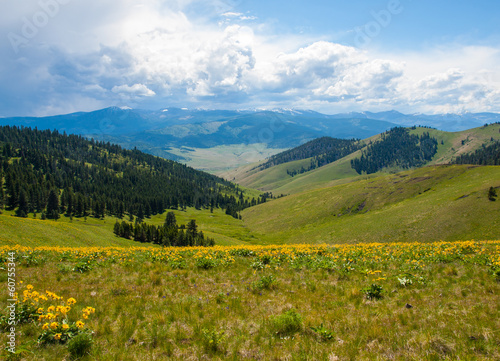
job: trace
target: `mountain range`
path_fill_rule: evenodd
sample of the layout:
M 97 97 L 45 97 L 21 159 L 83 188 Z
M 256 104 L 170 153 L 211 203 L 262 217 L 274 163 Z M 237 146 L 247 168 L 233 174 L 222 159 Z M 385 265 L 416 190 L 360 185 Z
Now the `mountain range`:
M 408 126 L 417 125 L 428 126 L 447 131 L 458 131 L 500 121 L 500 114 L 492 113 L 478 113 L 428 115 L 422 114 L 403 114 L 396 111 L 347 113 L 328 115 L 309 110 L 278 109 L 272 110 L 212 110 L 177 108 L 167 108 L 159 110 L 147 110 L 113 107 L 100 110 L 45 117 L 22 117 L 0 118 L 0 125 L 28 126 L 39 129 L 57 129 L 61 132 L 82 135 L 86 137 L 117 144 L 129 149 L 136 148 L 151 154 L 174 160 L 180 161 L 197 168 L 207 170 L 219 170 L 238 166 L 260 160 L 282 151 L 302 144 L 310 140 L 323 136 L 348 139 L 353 138 L 364 139 L 397 126 Z

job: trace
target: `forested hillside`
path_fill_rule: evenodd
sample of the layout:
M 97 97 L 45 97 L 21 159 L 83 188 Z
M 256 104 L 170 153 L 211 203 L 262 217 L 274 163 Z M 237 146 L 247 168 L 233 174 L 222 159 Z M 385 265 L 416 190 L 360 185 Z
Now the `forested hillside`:
M 374 173 L 384 168 L 393 167 L 404 169 L 423 166 L 426 162 L 430 161 L 437 151 L 438 143 L 436 139 L 430 137 L 429 133 L 425 133 L 421 136 L 410 133 L 408 128 L 396 127 L 382 134 L 381 140 L 369 145 L 362 153 L 361 157 L 351 160 L 351 166 L 359 174 L 365 173 L 368 174 Z
M 243 208 L 262 202 L 266 198 L 248 199 L 237 186 L 221 178 L 198 171 L 184 165 L 143 153 L 137 150 L 126 150 L 116 145 L 86 139 L 80 136 L 61 134 L 57 131 L 42 130 L 4 126 L 0 128 L 0 210 L 4 206 L 11 210 L 16 210 L 16 215 L 23 217 L 30 213 L 41 213 L 42 218 L 56 219 L 63 213 L 69 216 L 81 217 L 92 216 L 98 218 L 111 215 L 121 218 L 127 213 L 140 219 L 172 209 L 189 207 L 226 209 L 228 214 L 235 216 Z
M 487 146 L 483 146 L 482 148 L 475 151 L 474 153 L 464 154 L 456 158 L 452 163 L 459 164 L 465 164 L 488 165 L 500 165 L 500 142 L 499 141 Z
M 287 173 L 293 176 L 297 174 L 303 173 L 333 162 L 346 156 L 354 152 L 363 146 L 357 139 L 340 139 L 328 137 L 323 137 L 315 139 L 295 148 L 277 154 L 269 158 L 270 159 L 258 167 L 262 170 L 277 165 L 303 159 L 312 158 L 309 166 L 298 171 L 291 171 Z

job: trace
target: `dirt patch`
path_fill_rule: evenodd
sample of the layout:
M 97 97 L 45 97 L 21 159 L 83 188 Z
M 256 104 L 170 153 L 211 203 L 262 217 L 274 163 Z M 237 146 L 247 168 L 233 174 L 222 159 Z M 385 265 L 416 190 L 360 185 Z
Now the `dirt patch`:
M 416 178 L 411 178 L 409 181 L 409 183 L 416 183 L 424 181 L 433 178 L 431 177 L 414 177 Z

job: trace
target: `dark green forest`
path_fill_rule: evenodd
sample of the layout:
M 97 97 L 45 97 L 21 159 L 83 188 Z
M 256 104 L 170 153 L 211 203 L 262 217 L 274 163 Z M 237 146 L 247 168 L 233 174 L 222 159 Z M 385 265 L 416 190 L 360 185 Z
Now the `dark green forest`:
M 393 167 L 404 169 L 423 166 L 426 162 L 430 161 L 437 151 L 438 143 L 436 139 L 431 137 L 428 132 L 421 136 L 410 134 L 409 128 L 396 127 L 382 134 L 381 140 L 368 145 L 367 149 L 363 150 L 361 157 L 351 160 L 351 166 L 359 174 L 365 173 L 368 174 L 374 173 L 384 168 Z
M 500 165 L 500 142 L 497 141 L 487 146 L 483 145 L 481 149 L 476 150 L 474 153 L 464 154 L 456 158 L 453 162 L 455 164 L 464 164 L 487 165 Z
M 356 151 L 362 147 L 359 141 L 355 139 L 341 139 L 329 137 L 322 137 L 310 141 L 300 146 L 280 153 L 270 157 L 266 162 L 258 167 L 262 170 L 280 164 L 303 159 L 312 158 L 309 166 L 296 171 L 286 171 L 291 176 L 309 171 L 327 164 L 331 163 L 348 155 Z
M 244 196 L 244 192 L 235 185 L 221 178 L 193 169 L 182 164 L 143 153 L 137 150 L 127 150 L 117 145 L 87 139 L 81 136 L 61 134 L 57 131 L 2 126 L 0 132 L 0 211 L 4 206 L 10 210 L 15 210 L 18 216 L 24 217 L 31 213 L 40 213 L 42 218 L 58 219 L 61 214 L 71 217 L 84 217 L 89 216 L 100 218 L 108 214 L 122 219 L 127 213 L 131 220 L 135 216 L 141 220 L 152 215 L 162 213 L 167 209 L 183 209 L 190 207 L 210 209 L 221 208 L 234 217 L 238 217 L 238 212 L 245 208 L 265 201 L 266 195 L 253 199 Z
M 198 226 L 195 220 L 190 220 L 187 225 L 177 225 L 176 218 L 174 212 L 168 212 L 164 224 L 160 226 L 157 226 L 145 223 L 129 223 L 125 221 L 116 222 L 114 228 L 114 232 L 117 236 L 143 243 L 152 243 L 168 247 L 173 246 L 179 247 L 196 246 L 211 246 L 215 245 L 215 241 L 211 238 L 205 237 L 202 231 L 198 230 Z

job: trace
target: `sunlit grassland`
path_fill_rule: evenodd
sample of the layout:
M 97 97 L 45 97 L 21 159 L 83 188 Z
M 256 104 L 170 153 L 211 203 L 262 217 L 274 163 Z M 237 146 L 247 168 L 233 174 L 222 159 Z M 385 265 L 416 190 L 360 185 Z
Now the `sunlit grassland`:
M 183 249 L 57 248 L 9 248 L 16 252 L 19 294 L 28 283 L 41 292 L 48 290 L 66 298 L 76 298 L 75 311 L 91 305 L 96 311 L 86 322 L 86 326 L 94 331 L 92 353 L 83 360 L 251 360 L 440 360 L 444 359 L 489 360 L 500 359 L 500 241 L 485 242 L 367 244 L 349 245 L 243 246 Z M 26 349 L 20 356 L 25 360 L 68 360 L 68 350 L 65 345 L 38 346 L 35 340 L 40 333 L 40 324 L 18 325 L 18 349 Z M 380 296 L 368 298 L 366 288 L 374 284 L 382 289 Z M 83 274 L 72 269 L 83 262 L 91 266 Z M 4 291 L 0 297 L 0 302 L 5 305 L 8 298 Z M 0 253 L 4 258 L 8 248 L 3 247 Z M 0 280 L 6 281 L 6 272 L 2 271 Z
M 463 239 L 498 239 L 500 235 L 500 202 L 489 200 L 487 195 L 490 187 L 500 188 L 500 167 L 496 166 L 431 166 L 390 175 L 381 176 L 335 186 L 292 195 L 247 209 L 242 214 L 245 225 L 264 243 L 337 243 L 374 241 L 378 242 L 447 241 L 455 241 Z
M 138 246 L 136 242 L 117 237 L 113 233 L 113 227 L 117 218 L 107 216 L 104 220 L 91 217 L 75 217 L 71 220 L 63 215 L 58 221 L 48 220 L 41 220 L 39 214 L 35 220 L 31 213 L 28 218 L 21 218 L 13 216 L 13 212 L 4 211 L 0 216 L 0 245 L 21 245 L 34 247 L 39 246 L 70 246 L 74 247 L 85 246 L 118 246 L 123 247 Z M 188 207 L 185 211 L 174 210 L 179 225 L 186 224 L 192 219 L 196 220 L 200 230 L 204 232 L 208 237 L 215 239 L 217 245 L 226 245 L 243 244 L 247 241 L 256 241 L 242 221 L 225 214 L 222 209 L 214 209 L 212 214 L 208 209 L 198 209 Z M 166 213 L 144 219 L 145 223 L 160 225 L 165 221 Z M 128 216 L 124 216 L 124 220 L 129 221 Z

